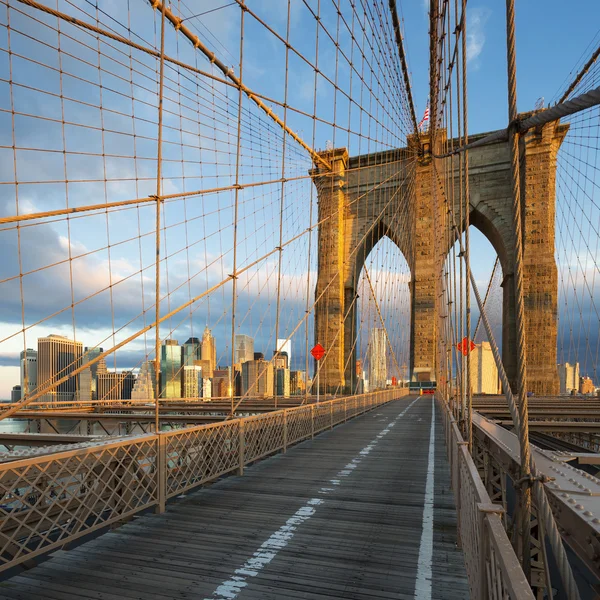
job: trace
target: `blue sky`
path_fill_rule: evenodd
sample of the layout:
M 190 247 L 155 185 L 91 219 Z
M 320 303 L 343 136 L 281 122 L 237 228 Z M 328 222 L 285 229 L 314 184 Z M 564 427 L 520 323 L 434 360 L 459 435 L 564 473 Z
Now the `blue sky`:
M 90 67 L 97 59 L 90 36 L 61 24 L 61 64 L 52 29 L 25 17 L 21 11 L 56 26 L 54 21 L 20 5 L 10 12 L 13 79 L 18 83 L 34 83 L 41 92 L 16 85 L 8 94 L 7 9 L 0 7 L 0 132 L 0 145 L 12 145 L 11 100 L 22 113 L 46 115 L 46 122 L 23 116 L 15 117 L 16 146 L 38 149 L 18 152 L 19 212 L 46 210 L 72 205 L 140 197 L 153 193 L 156 149 L 155 60 L 137 53 L 135 76 L 122 63 L 122 56 L 104 47 L 101 76 Z M 22 271 L 45 268 L 24 278 L 25 326 L 44 318 L 44 323 L 27 331 L 26 339 L 16 334 L 22 325 L 16 231 L 2 232 L 0 242 L 5 258 L 2 276 L 16 278 L 1 285 L 4 317 L 0 329 L 0 396 L 5 397 L 18 378 L 14 357 L 24 344 L 35 347 L 36 337 L 55 332 L 107 347 L 152 320 L 154 208 L 149 204 L 140 208 L 21 229 Z M 192 77 L 177 79 L 172 71 L 173 82 L 166 91 L 164 193 L 173 193 L 229 185 L 234 182 L 236 90 Z M 234 192 L 228 191 L 167 203 L 163 217 L 168 226 L 162 238 L 169 258 L 163 266 L 164 312 L 226 278 L 234 261 L 231 250 Z M 517 33 L 519 110 L 530 110 L 539 96 L 551 101 L 598 30 L 600 4 L 589 0 L 570 12 L 558 0 L 543 3 L 517 2 Z M 276 254 L 239 280 L 238 331 L 256 336 L 267 355 L 276 340 L 294 331 L 313 292 L 306 284 L 306 272 L 315 273 L 315 235 L 311 239 L 313 261 L 307 264 L 308 240 L 305 235 L 285 249 L 279 333 L 275 333 L 275 280 L 278 267 Z M 504 2 L 469 2 L 469 121 L 471 134 L 505 127 L 507 119 Z M 321 79 L 317 91 L 317 112 L 321 118 L 347 124 L 363 133 L 362 138 L 318 123 L 313 144 L 322 149 L 329 140 L 336 146 L 349 146 L 352 153 L 366 153 L 403 144 L 409 124 L 399 111 L 381 117 L 385 127 L 356 111 L 341 94 L 334 95 L 331 86 Z M 280 185 L 269 185 L 239 193 L 240 214 L 238 268 L 255 260 L 279 244 Z M 281 131 L 247 100 L 243 100 L 245 137 L 241 175 L 244 182 L 276 179 L 282 175 Z M 280 43 L 249 17 L 245 25 L 244 80 L 250 87 L 276 100 L 284 101 L 285 62 Z M 422 114 L 428 94 L 428 18 L 423 0 L 399 3 L 418 119 Z M 210 325 L 217 335 L 222 362 L 228 362 L 232 289 L 229 283 L 204 300 L 163 328 L 163 335 L 171 329 L 180 341 Z M 232 6 L 189 21 L 191 27 L 229 64 L 237 66 L 239 47 L 239 7 Z M 307 179 L 285 184 L 283 240 L 299 235 L 311 222 L 308 206 L 317 199 Z M 314 99 L 313 70 L 291 54 L 288 102 L 311 113 Z M 314 20 L 301 2 L 293 0 L 290 42 L 314 62 Z M 131 28 L 148 45 L 157 45 L 156 17 L 144 0 L 130 0 Z M 257 0 L 247 3 L 285 37 L 288 4 L 282 0 Z M 496 258 L 488 242 L 475 231 L 472 236 L 473 268 L 482 286 Z M 207 71 L 212 67 L 168 26 L 167 53 Z M 312 163 L 306 154 L 290 143 L 284 164 L 285 177 L 305 176 Z M 123 34 L 128 32 L 111 17 L 124 14 L 120 0 L 102 0 L 99 21 Z M 118 366 L 132 366 L 151 350 L 154 341 L 149 337 L 138 340 L 119 359 Z M 321 35 L 318 61 L 325 75 L 335 79 L 335 48 Z M 86 20 L 95 15 L 88 1 L 59 2 L 59 9 Z M 188 0 L 174 5 L 186 17 L 227 3 Z M 291 113 L 287 123 L 312 144 L 312 119 Z M 0 191 L 1 215 L 15 213 L 14 186 L 3 185 Z M 0 149 L 4 182 L 14 181 L 11 149 Z M 324 23 L 334 32 L 335 12 L 322 0 Z M 300 330 L 296 366 L 303 367 L 305 329 Z M 93 293 L 97 295 L 54 317 L 49 315 Z M 348 80 L 348 68 L 339 63 L 340 85 Z M 398 93 L 398 87 L 381 85 L 380 92 Z M 16 57 L 19 52 L 43 65 Z M 58 77 L 58 65 L 71 76 Z M 349 51 L 351 46 L 342 35 L 341 45 Z M 60 91 L 73 100 L 60 102 Z M 367 130 L 379 141 L 367 141 Z M 65 166 L 62 149 L 70 153 Z M 92 107 L 101 101 L 104 111 Z

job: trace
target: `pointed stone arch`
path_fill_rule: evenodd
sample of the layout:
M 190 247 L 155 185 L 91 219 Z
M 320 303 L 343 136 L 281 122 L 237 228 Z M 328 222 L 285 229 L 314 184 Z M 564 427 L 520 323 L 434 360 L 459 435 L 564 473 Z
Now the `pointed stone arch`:
M 352 391 L 355 371 L 351 353 L 356 337 L 356 286 L 360 269 L 373 246 L 385 235 L 394 241 L 407 260 L 411 273 L 411 379 L 436 379 L 437 334 L 436 285 L 440 260 L 434 254 L 433 164 L 426 147 L 430 143 L 426 135 L 421 135 L 420 148 L 412 137 L 407 148 L 350 158 L 344 148 L 324 152 L 333 169 L 326 171 L 319 165 L 311 173 L 318 191 L 319 214 L 319 250 L 315 313 L 315 337 L 328 351 L 321 369 L 321 387 L 329 391 Z M 556 343 L 538 344 L 538 331 L 546 331 L 546 339 L 556 339 L 558 281 L 554 253 L 555 186 L 556 156 L 569 126 L 551 122 L 521 138 L 521 185 L 524 202 L 523 227 L 525 319 L 528 360 L 528 390 L 540 395 L 558 394 L 558 378 L 556 362 Z M 514 241 L 510 176 L 510 158 L 507 142 L 501 141 L 469 151 L 470 220 L 486 237 L 497 251 L 503 271 L 503 361 L 512 383 L 516 377 L 516 360 L 514 300 Z M 458 215 L 460 194 L 455 191 L 453 212 Z M 484 135 L 469 138 L 475 141 Z

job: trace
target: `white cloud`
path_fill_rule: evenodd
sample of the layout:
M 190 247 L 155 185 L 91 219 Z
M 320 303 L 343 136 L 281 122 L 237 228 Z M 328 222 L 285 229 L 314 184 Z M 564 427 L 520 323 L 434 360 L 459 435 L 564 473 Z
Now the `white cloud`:
M 469 62 L 476 61 L 483 50 L 486 41 L 485 26 L 491 14 L 490 8 L 482 7 L 471 8 L 467 13 L 467 59 Z M 477 61 L 474 68 L 478 67 Z

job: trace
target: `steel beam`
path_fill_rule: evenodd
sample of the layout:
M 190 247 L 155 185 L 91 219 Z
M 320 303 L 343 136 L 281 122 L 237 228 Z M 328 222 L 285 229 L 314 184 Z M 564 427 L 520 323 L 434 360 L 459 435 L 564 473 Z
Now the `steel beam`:
M 560 452 L 544 451 L 532 446 L 532 454 L 539 471 L 552 480 L 544 484 L 559 530 L 563 539 L 596 576 L 600 579 L 600 479 L 570 465 L 569 461 L 577 459 L 579 455 Z M 514 434 L 479 414 L 473 413 L 473 434 L 499 464 L 502 469 L 514 480 L 519 478 L 520 460 L 518 439 Z

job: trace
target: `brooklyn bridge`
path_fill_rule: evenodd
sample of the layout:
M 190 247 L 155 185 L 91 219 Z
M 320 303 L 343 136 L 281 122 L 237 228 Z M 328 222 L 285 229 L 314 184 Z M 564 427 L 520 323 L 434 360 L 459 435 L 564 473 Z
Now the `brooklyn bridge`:
M 532 8 L 512 0 L 474 5 L 466 0 L 223 0 L 0 0 L 0 398 L 0 599 L 173 599 L 587 599 L 600 598 L 600 360 L 600 267 L 600 36 L 596 3 L 589 2 L 586 21 L 549 9 L 532 32 Z

